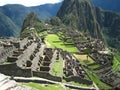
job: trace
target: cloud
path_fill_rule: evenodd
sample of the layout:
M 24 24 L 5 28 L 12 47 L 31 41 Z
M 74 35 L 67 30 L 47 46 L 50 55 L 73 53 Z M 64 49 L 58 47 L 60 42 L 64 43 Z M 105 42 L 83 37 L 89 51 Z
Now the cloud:
M 34 6 L 48 3 L 57 3 L 63 0 L 1 0 L 0 2 L 0 6 L 2 6 L 6 4 L 21 4 L 27 6 Z

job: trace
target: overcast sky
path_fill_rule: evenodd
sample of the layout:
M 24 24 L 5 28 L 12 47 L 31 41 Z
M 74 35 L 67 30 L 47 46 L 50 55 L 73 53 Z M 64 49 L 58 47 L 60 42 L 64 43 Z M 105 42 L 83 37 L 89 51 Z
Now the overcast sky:
M 48 3 L 57 3 L 63 0 L 0 0 L 0 6 L 2 6 L 6 4 L 21 4 L 27 6 L 34 6 Z

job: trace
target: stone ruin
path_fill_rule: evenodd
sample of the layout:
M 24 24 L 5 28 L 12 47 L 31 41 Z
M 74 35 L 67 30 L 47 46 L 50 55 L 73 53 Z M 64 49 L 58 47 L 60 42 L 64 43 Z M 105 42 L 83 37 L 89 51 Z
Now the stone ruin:
M 100 65 L 100 67 L 96 68 L 95 71 L 96 71 L 95 73 L 99 76 L 102 81 L 108 84 L 113 87 L 116 86 L 116 87 L 120 87 L 119 85 L 120 85 L 119 75 L 115 74 L 112 70 L 112 66 L 111 63 L 112 65 L 111 53 L 107 53 L 107 54 L 103 52 L 106 52 L 105 49 L 106 51 L 104 43 L 100 40 L 98 39 L 94 39 L 92 40 L 91 38 L 87 38 L 87 41 L 82 42 L 75 39 L 76 38 L 80 37 L 84 37 L 85 36 L 81 35 L 75 31 L 74 32 L 70 31 L 72 32 L 69 31 L 69 32 L 64 31 L 66 32 L 62 32 L 65 33 L 66 37 L 70 37 L 74 43 L 76 47 L 77 47 L 81 54 L 85 54 L 85 50 L 86 48 L 90 48 L 92 51 L 93 52 L 89 53 L 89 55 L 96 63 Z M 79 67 L 74 67 L 73 62 L 74 64 L 74 59 L 69 56 L 68 58 L 67 52 L 66 54 L 64 52 L 63 55 L 63 56 L 65 60 L 64 70 L 65 78 L 68 77 L 77 75 L 75 76 L 79 76 L 78 71 L 79 71 Z M 84 75 L 80 76 L 83 77 L 84 77 Z M 67 55 L 67 59 L 66 56 L 66 55 Z M 101 52 L 103 53 L 100 53 Z M 74 68 L 76 69 L 73 69 Z
M 92 85 L 92 81 L 86 79 L 85 77 L 86 73 L 82 66 L 79 62 L 80 61 L 76 60 L 76 58 L 70 55 L 68 52 L 62 51 L 61 53 L 64 59 L 64 65 L 63 69 L 64 75 L 64 79 L 67 81 L 73 81 L 86 84 L 91 85 Z
M 20 77 L 25 76 L 23 77 L 39 76 L 45 78 L 51 79 L 57 81 L 61 81 L 61 79 L 60 77 L 56 77 L 51 75 L 53 68 L 54 61 L 57 57 L 57 53 L 56 50 L 50 48 L 46 48 L 46 46 L 40 42 L 39 42 L 38 38 L 35 40 L 27 38 L 23 38 L 25 39 L 19 39 L 18 42 L 11 42 L 11 44 L 9 45 L 4 45 L 4 48 L 2 52 L 0 49 L 0 55 L 2 58 L 4 54 L 6 56 L 6 60 L 5 57 L 2 64 L 1 62 L 0 69 L 0 73 L 1 73 L 11 76 L 22 76 Z M 6 48 L 8 49 L 5 49 Z
M 16 50 L 16 48 L 12 45 L 9 43 L 10 44 L 4 43 L 2 43 L 0 49 L 0 57 L 1 61 L 0 59 L 0 64 L 4 63 L 6 60 L 8 56 L 12 55 L 14 50 Z
M 104 65 L 109 64 L 110 66 L 112 62 L 109 58 L 109 55 L 103 54 L 101 54 L 97 52 L 96 53 L 92 53 L 89 55 L 95 62 L 99 64 Z
M 13 41 L 12 40 L 10 45 L 4 45 L 4 47 L 9 48 L 11 49 L 6 53 L 13 52 L 9 55 L 6 54 L 6 58 L 2 64 L 1 62 L 0 69 L 0 73 L 14 77 L 14 76 L 25 77 L 29 77 L 36 76 L 52 80 L 61 82 L 62 81 L 62 77 L 54 76 L 52 74 L 54 66 L 54 62 L 59 59 L 59 55 L 62 55 L 62 57 L 64 60 L 64 66 L 65 66 L 63 70 L 64 70 L 65 77 L 64 78 L 69 81 L 70 80 L 74 80 L 78 82 L 82 82 L 86 84 L 92 84 L 92 81 L 85 79 L 85 74 L 86 74 L 84 70 L 77 60 L 72 56 L 68 53 L 67 52 L 64 54 L 65 53 L 61 51 L 63 50 L 56 49 L 46 48 L 46 46 L 38 40 L 34 39 L 24 38 L 25 39 L 20 39 L 17 41 L 15 42 Z M 59 53 L 60 51 L 61 53 Z M 0 55 L 2 55 L 1 53 Z M 10 48 L 11 47 L 13 48 Z M 4 50 L 5 52 L 5 49 Z

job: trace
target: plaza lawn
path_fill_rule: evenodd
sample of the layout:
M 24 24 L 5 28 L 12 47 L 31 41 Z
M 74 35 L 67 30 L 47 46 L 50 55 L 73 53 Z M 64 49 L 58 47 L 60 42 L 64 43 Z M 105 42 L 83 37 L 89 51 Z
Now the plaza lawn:
M 40 85 L 42 84 L 35 83 L 29 82 L 31 83 L 26 83 L 23 85 L 29 86 L 35 89 L 40 90 L 55 90 L 59 89 L 60 90 L 64 90 L 61 85 L 57 84 L 50 85 L 44 86 Z
M 73 55 L 79 60 L 81 64 L 86 65 L 86 64 L 90 64 L 94 63 L 93 59 L 89 57 L 88 56 L 88 61 L 87 59 L 87 55 L 83 55 L 75 54 Z
M 69 43 L 68 44 L 68 45 L 62 41 L 61 41 L 57 35 L 53 34 L 48 34 L 46 37 L 46 41 L 45 41 L 48 48 L 56 48 L 54 47 L 60 48 L 66 51 L 73 52 L 78 52 L 78 49 L 75 47 L 73 47 L 75 46 Z
M 81 62 L 79 63 L 86 66 L 90 69 L 93 70 L 99 67 L 100 67 L 100 65 L 96 63 L 95 62 L 92 58 L 88 56 L 88 61 L 87 59 L 87 55 L 83 55 L 75 54 L 73 55 Z

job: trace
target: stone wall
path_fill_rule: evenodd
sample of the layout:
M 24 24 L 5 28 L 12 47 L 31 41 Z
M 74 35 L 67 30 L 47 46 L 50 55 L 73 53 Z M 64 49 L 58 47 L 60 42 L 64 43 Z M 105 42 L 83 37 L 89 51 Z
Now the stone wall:
M 79 76 L 72 76 L 68 77 L 64 77 L 64 79 L 68 82 L 72 81 L 85 84 L 90 85 L 94 84 L 93 83 L 92 81 L 78 77 Z
M 2 64 L 7 58 L 7 57 L 12 55 L 14 50 L 16 49 L 16 48 L 12 46 L 7 48 L 2 47 L 2 49 L 0 51 L 0 64 Z
M 62 81 L 62 78 L 60 77 L 50 75 L 48 72 L 35 72 L 34 70 L 33 75 L 34 76 L 35 76 L 47 79 L 60 82 Z
M 21 49 L 25 47 L 24 46 L 28 43 L 28 38 L 24 38 L 24 39 L 20 41 L 20 47 Z
M 32 76 L 31 73 L 31 69 L 22 69 L 17 66 L 16 63 L 12 63 L 14 64 L 10 64 L 0 65 L 0 73 L 2 73 L 6 75 L 13 76 L 27 77 L 31 77 Z
M 7 57 L 7 61 L 10 62 L 16 62 L 18 60 L 17 57 Z
M 46 66 L 41 66 L 40 69 L 40 71 L 49 71 L 50 69 L 50 67 Z

